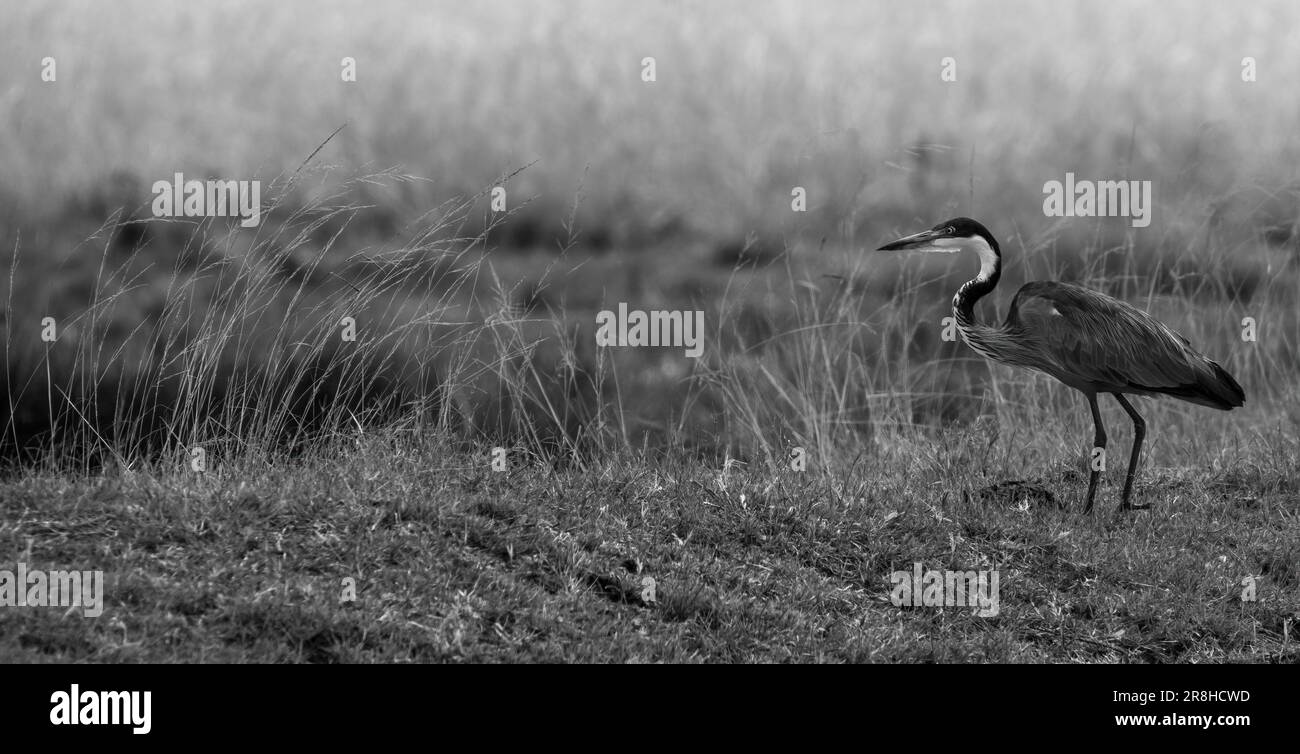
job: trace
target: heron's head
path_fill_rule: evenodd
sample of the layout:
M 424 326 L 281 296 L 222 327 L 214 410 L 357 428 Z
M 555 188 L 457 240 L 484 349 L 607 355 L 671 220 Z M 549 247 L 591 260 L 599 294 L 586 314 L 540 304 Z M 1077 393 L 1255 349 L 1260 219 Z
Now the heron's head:
M 879 250 L 900 250 L 953 253 L 969 250 L 977 255 L 981 264 L 980 277 L 986 279 L 1000 269 L 1000 248 L 990 232 L 979 222 L 964 216 L 942 222 L 930 229 L 906 236 L 880 247 Z

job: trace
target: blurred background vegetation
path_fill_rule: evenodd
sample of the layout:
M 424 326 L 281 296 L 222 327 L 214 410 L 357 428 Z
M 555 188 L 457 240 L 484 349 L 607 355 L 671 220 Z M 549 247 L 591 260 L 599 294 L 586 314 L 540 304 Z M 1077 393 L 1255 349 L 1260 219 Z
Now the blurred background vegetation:
M 1088 284 L 1150 309 L 1239 376 L 1257 418 L 1294 422 L 1300 193 L 1300 7 L 1293 3 L 775 2 L 370 2 L 164 4 L 10 0 L 0 30 L 0 236 L 6 275 L 5 341 L 10 417 L 5 448 L 45 443 L 57 416 L 97 448 L 128 413 L 138 429 L 180 443 L 248 433 L 214 407 L 251 392 L 301 415 L 333 414 L 335 426 L 353 426 L 381 394 L 498 437 L 523 435 L 569 444 L 603 440 L 779 455 L 791 444 L 849 448 L 892 426 L 961 422 L 1034 404 L 1046 410 L 1076 398 L 1036 377 L 990 368 L 938 334 L 954 288 L 973 273 L 970 259 L 907 259 L 863 253 L 889 238 L 958 214 L 980 218 L 1001 239 L 1008 266 L 996 311 L 1024 279 L 1055 278 Z M 263 228 L 149 219 L 149 184 L 181 171 L 189 178 L 257 179 L 272 187 Z M 694 364 L 675 349 L 597 352 L 592 342 L 594 312 L 622 301 L 635 308 L 704 308 L 710 324 L 707 357 Z M 1152 180 L 1155 206 L 1151 227 L 1132 229 L 1125 218 L 1044 218 L 1042 185 L 1069 172 L 1083 179 Z M 337 317 L 360 311 L 369 342 L 360 367 L 337 348 Z M 36 339 L 44 316 L 68 324 L 53 348 Z M 486 190 L 506 186 L 510 214 L 490 213 Z M 1043 451 L 1078 450 L 1070 423 Z M 1185 428 L 1230 427 L 1220 415 L 1196 415 Z M 1259 343 L 1239 338 L 1244 316 L 1258 319 Z M 293 172 L 332 131 L 347 123 L 303 172 Z M 807 189 L 808 212 L 791 212 L 792 187 Z M 357 82 L 340 81 L 341 58 L 357 59 Z M 57 59 L 58 82 L 39 80 L 44 57 Z M 1257 82 L 1242 82 L 1242 58 L 1257 60 Z M 956 82 L 940 80 L 942 58 L 956 59 Z M 656 82 L 640 80 L 645 56 L 656 58 Z M 245 400 L 235 413 L 262 418 L 269 411 Z M 1184 406 L 1160 414 L 1177 427 Z M 332 384 L 332 398 L 302 394 Z

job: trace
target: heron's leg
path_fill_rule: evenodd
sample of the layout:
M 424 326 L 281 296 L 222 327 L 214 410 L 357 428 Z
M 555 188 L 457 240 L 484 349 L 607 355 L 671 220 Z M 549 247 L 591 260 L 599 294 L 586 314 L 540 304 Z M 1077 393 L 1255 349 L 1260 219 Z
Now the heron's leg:
M 1134 435 L 1131 456 L 1122 497 L 1121 510 L 1140 510 L 1149 508 L 1149 504 L 1137 506 L 1130 504 L 1130 496 L 1146 428 L 1145 422 L 1132 405 L 1119 393 L 1113 393 L 1116 399 L 1132 419 L 1134 426 Z
M 1104 450 L 1107 443 L 1107 439 L 1097 401 L 1095 393 L 1088 393 L 1087 396 L 1095 427 L 1093 450 L 1089 454 L 1089 466 L 1091 470 L 1084 511 L 1089 514 L 1093 507 L 1095 494 L 1101 471 L 1097 468 L 1093 454 L 1096 448 L 1101 448 L 1103 452 L 1103 466 L 1104 464 Z

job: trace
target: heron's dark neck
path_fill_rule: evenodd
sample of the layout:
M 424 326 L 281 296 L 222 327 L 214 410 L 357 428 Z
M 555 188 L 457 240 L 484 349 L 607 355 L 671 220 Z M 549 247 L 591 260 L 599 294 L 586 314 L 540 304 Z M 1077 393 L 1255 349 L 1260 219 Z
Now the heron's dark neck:
M 994 290 L 1000 278 L 1000 258 L 995 263 L 992 270 L 986 275 L 982 269 L 980 275 L 962 285 L 953 298 L 953 311 L 958 326 L 962 328 L 975 328 L 979 326 L 975 320 L 974 311 L 974 306 L 980 299 Z

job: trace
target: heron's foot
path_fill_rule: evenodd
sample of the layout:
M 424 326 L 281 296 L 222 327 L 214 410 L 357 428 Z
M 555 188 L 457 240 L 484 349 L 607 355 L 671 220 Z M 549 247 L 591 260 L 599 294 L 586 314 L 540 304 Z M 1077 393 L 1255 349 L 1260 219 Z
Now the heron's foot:
M 1119 506 L 1119 511 L 1123 512 L 1149 510 L 1152 506 L 1149 504 L 1136 504 L 1126 503 Z
M 1088 492 L 1084 495 L 1084 502 L 1083 513 L 1086 515 L 1091 513 L 1094 507 L 1098 495 L 1097 494 L 1096 485 L 1090 485 Z

